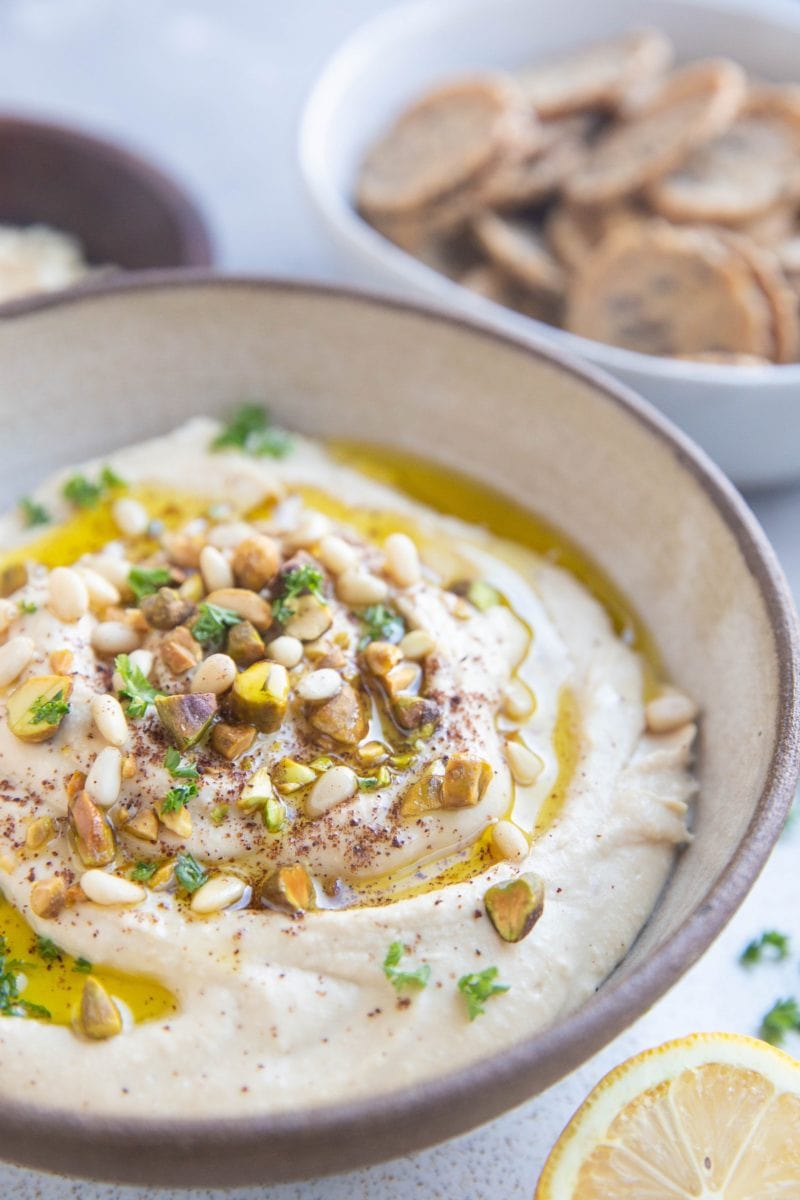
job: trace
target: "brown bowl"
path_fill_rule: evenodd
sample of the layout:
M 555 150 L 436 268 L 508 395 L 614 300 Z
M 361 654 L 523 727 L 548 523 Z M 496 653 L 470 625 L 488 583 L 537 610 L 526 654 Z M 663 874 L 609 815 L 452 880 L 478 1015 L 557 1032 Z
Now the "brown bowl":
M 91 265 L 108 264 L 129 270 L 210 265 L 213 259 L 209 233 L 199 210 L 181 187 L 149 162 L 114 144 L 72 128 L 11 115 L 0 116 L 0 223 L 19 225 L 46 224 L 78 238 Z
M 342 290 L 270 281 L 202 279 L 165 275 L 95 285 L 78 293 L 19 304 L 0 328 L 0 379 L 17 416 L 3 443 L 0 504 L 10 505 L 53 468 L 165 430 L 193 413 L 223 411 L 244 397 L 266 400 L 279 421 L 303 431 L 381 443 L 390 429 L 399 449 L 423 454 L 507 493 L 565 531 L 621 586 L 655 635 L 669 675 L 701 703 L 703 718 L 693 842 L 679 857 L 656 910 L 621 965 L 578 1010 L 542 1033 L 522 1037 L 512 1049 L 414 1087 L 329 1107 L 282 1114 L 201 1120 L 157 1113 L 145 1120 L 71 1113 L 67 1080 L 63 1105 L 45 1109 L 25 1094 L 0 1110 L 0 1155 L 26 1165 L 122 1182 L 215 1186 L 306 1178 L 400 1155 L 460 1133 L 523 1101 L 574 1069 L 651 1006 L 705 950 L 741 902 L 758 874 L 785 820 L 798 774 L 798 632 L 790 593 L 767 540 L 740 496 L 706 457 L 658 414 L 617 383 L 554 352 L 431 311 Z

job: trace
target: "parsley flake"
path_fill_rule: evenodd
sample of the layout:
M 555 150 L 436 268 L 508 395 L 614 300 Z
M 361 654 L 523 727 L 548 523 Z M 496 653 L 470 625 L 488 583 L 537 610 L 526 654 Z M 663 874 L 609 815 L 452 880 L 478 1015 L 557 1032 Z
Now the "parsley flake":
M 405 952 L 402 941 L 397 940 L 391 943 L 387 951 L 383 965 L 383 970 L 386 977 L 398 992 L 408 988 L 423 989 L 429 981 L 431 973 L 430 964 L 423 964 L 411 971 L 403 971 L 398 969 L 398 965 Z
M 763 961 L 783 961 L 790 956 L 790 940 L 789 936 L 773 930 L 763 932 L 760 936 L 749 943 L 740 955 L 740 964 L 747 966 L 754 965 Z
M 60 949 L 49 937 L 38 936 L 36 940 L 36 951 L 44 961 L 50 963 L 60 959 L 62 953 Z
M 384 641 L 397 644 L 403 637 L 406 631 L 405 622 L 401 616 L 382 604 L 376 604 L 366 608 L 361 615 L 361 620 L 364 626 L 364 632 L 358 644 L 359 650 L 363 650 L 368 644 L 374 641 Z
M 196 764 L 182 758 L 178 750 L 173 747 L 169 747 L 165 755 L 164 761 L 164 765 L 171 775 L 176 778 L 180 778 L 196 780 L 200 777 Z
M 52 519 L 49 513 L 42 505 L 28 497 L 22 497 L 18 504 L 25 527 L 29 528 L 41 525 L 48 524 Z
M 161 806 L 161 812 L 166 813 L 177 812 L 187 804 L 189 800 L 195 797 L 198 791 L 196 783 L 188 783 L 186 784 L 179 784 L 169 790 L 166 794 Z
M 789 997 L 776 1002 L 770 1010 L 763 1016 L 758 1036 L 773 1045 L 782 1045 L 787 1032 L 800 1031 L 800 1006 L 795 997 Z
M 50 726 L 57 725 L 70 710 L 70 705 L 64 698 L 64 692 L 61 688 L 55 695 L 48 699 L 41 697 L 36 700 L 29 709 L 30 723 L 34 725 L 43 724 Z
M 154 594 L 159 587 L 167 585 L 171 579 L 171 573 L 167 568 L 161 567 L 151 568 L 133 567 L 130 571 L 128 577 L 129 584 L 136 598 L 137 602 L 146 596 Z
M 17 604 L 18 609 L 21 614 L 31 614 L 38 611 L 38 607 L 36 603 L 30 600 L 20 599 Z
M 322 604 L 326 603 L 322 590 L 323 578 L 322 572 L 307 563 L 288 572 L 281 578 L 279 595 L 272 602 L 273 617 L 283 625 L 295 614 L 296 608 L 292 601 L 302 594 L 311 594 Z
M 42 1006 L 32 1003 L 20 998 L 20 989 L 18 971 L 20 964 L 8 959 L 8 946 L 5 938 L 0 937 L 0 1015 L 7 1016 L 19 1016 L 51 1018 L 50 1012 Z
M 99 473 L 98 480 L 94 482 L 79 474 L 70 477 L 64 484 L 62 488 L 62 496 L 78 508 L 88 508 L 95 507 L 104 496 L 107 491 L 126 486 L 125 482 L 116 474 L 110 466 L 105 465 Z
M 77 973 L 87 974 L 92 971 L 92 963 L 88 960 L 82 957 L 80 957 L 75 960 L 72 970 Z
M 223 642 L 226 629 L 242 622 L 242 617 L 232 610 L 207 602 L 201 602 L 198 606 L 198 618 L 191 627 L 192 636 L 200 643 L 207 647 L 218 648 Z
M 212 442 L 210 447 L 212 451 L 234 448 L 252 456 L 259 457 L 266 456 L 278 459 L 285 457 L 292 448 L 292 439 L 286 431 L 272 426 L 269 415 L 263 407 L 257 404 L 246 404 L 237 409 L 219 434 Z
M 187 892 L 191 894 L 198 890 L 208 879 L 208 873 L 189 852 L 179 855 L 176 862 L 175 873 L 179 883 Z
M 458 980 L 457 986 L 466 1001 L 468 1015 L 470 1022 L 485 1013 L 484 1002 L 494 996 L 508 991 L 510 985 L 495 983 L 498 973 L 498 967 L 490 967 L 478 973 L 470 973 L 463 976 Z
M 150 683 L 140 668 L 132 664 L 127 654 L 121 654 L 116 656 L 114 664 L 115 670 L 122 677 L 122 686 L 119 690 L 120 696 L 128 701 L 127 714 L 133 718 L 143 717 L 148 708 L 160 693 Z
M 101 470 L 99 477 L 99 482 L 103 489 L 108 490 L 127 487 L 126 481 L 119 476 L 107 463 Z

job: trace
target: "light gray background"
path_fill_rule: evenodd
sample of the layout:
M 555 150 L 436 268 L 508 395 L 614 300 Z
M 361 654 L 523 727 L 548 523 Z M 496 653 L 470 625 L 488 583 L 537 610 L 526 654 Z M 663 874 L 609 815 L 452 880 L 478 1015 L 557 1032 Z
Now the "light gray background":
M 328 54 L 360 22 L 390 5 L 385 0 L 7 0 L 0 0 L 0 108 L 78 123 L 137 147 L 172 171 L 196 196 L 209 218 L 221 268 L 341 279 L 302 193 L 294 155 L 297 118 L 304 95 Z M 191 1195 L 247 1200 L 408 1200 L 412 1197 L 448 1200 L 519 1200 L 530 1196 L 546 1153 L 572 1112 L 603 1073 L 633 1052 L 694 1030 L 756 1031 L 760 1015 L 779 997 L 799 992 L 798 959 L 746 973 L 735 961 L 744 943 L 767 926 L 791 933 L 800 955 L 800 830 L 789 829 L 741 912 L 703 960 L 648 1014 L 580 1070 L 522 1108 L 458 1141 L 367 1171 L 304 1184 L 220 1192 L 193 1191 Z M 187 1193 L 155 1192 L 55 1179 L 0 1165 L 0 1195 L 5 1200 L 167 1200 Z M 758 497 L 753 504 L 780 554 L 796 596 L 800 593 L 800 489 Z

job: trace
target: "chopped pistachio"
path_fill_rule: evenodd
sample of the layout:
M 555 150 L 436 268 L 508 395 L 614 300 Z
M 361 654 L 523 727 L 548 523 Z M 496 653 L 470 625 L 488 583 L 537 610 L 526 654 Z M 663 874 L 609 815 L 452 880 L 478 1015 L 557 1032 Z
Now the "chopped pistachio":
M 28 572 L 25 563 L 12 563 L 0 570 L 0 598 L 8 597 L 21 588 L 28 582 Z
M 158 695 L 155 700 L 155 706 L 159 717 L 173 745 L 182 752 L 196 745 L 207 731 L 217 712 L 217 697 L 212 693 L 183 693 L 174 695 Z
M 282 867 L 273 872 L 262 884 L 258 891 L 258 896 L 262 906 L 298 914 L 316 908 L 316 895 L 312 878 L 303 865 L 297 864 L 292 866 Z
M 369 670 L 377 676 L 385 676 L 402 661 L 403 656 L 401 651 L 397 645 L 386 641 L 373 641 L 364 648 L 364 659 Z
M 228 630 L 226 642 L 226 650 L 229 655 L 240 668 L 245 668 L 263 659 L 266 653 L 264 642 L 255 626 L 249 621 L 242 621 Z
M 141 840 L 153 843 L 158 840 L 158 816 L 153 808 L 143 808 L 125 826 L 125 830 Z
M 392 704 L 392 714 L 398 726 L 405 731 L 418 731 L 428 726 L 435 727 L 440 717 L 439 705 L 434 700 L 419 696 L 400 695 L 395 698 Z
M 335 695 L 314 706 L 308 716 L 310 724 L 319 732 L 326 734 L 344 745 L 355 746 L 367 733 L 368 723 L 358 694 L 351 684 L 345 683 Z
M 52 816 L 46 815 L 32 821 L 26 830 L 25 843 L 28 849 L 37 850 L 46 845 L 56 835 L 56 826 Z
M 116 852 L 113 833 L 102 812 L 84 789 L 77 793 L 70 801 L 68 810 L 70 823 L 75 839 L 76 849 L 85 867 L 92 868 L 105 866 L 114 860 Z
M 209 815 L 212 824 L 218 827 L 222 825 L 226 821 L 229 814 L 229 806 L 226 804 L 217 804 L 211 811 Z
M 172 674 L 181 675 L 196 665 L 201 659 L 203 655 L 202 648 L 186 626 L 180 625 L 168 633 L 163 639 L 159 648 L 159 655 Z
M 419 780 L 411 784 L 404 796 L 400 806 L 400 815 L 407 817 L 421 816 L 428 812 L 443 808 L 442 798 L 443 774 L 440 763 L 436 762 L 426 768 Z
M 236 803 L 236 807 L 241 811 L 250 812 L 263 807 L 269 800 L 274 798 L 275 793 L 269 769 L 265 766 L 257 769 L 245 784 Z
M 57 875 L 46 880 L 38 880 L 32 884 L 29 900 L 32 912 L 37 916 L 43 919 L 52 919 L 58 916 L 65 907 L 67 887 L 65 881 Z
M 499 936 L 505 941 L 513 943 L 519 942 L 531 932 L 544 911 L 544 884 L 542 879 L 533 872 L 518 876 L 505 883 L 495 885 L 488 889 L 484 897 L 486 912 Z
M 9 728 L 18 739 L 30 743 L 39 743 L 50 739 L 56 734 L 64 717 L 69 711 L 69 701 L 73 686 L 72 678 L 64 675 L 43 675 L 32 677 L 22 684 L 7 699 L 7 712 Z
M 158 813 L 160 822 L 171 832 L 182 839 L 186 839 L 192 834 L 192 820 L 190 812 L 184 805 L 176 810 L 165 809 L 163 804 Z
M 374 775 L 359 778 L 358 785 L 360 791 L 373 791 L 386 786 L 390 783 L 391 777 L 388 769 L 385 765 L 378 768 Z
M 263 810 L 263 816 L 264 824 L 269 833 L 279 833 L 285 823 L 286 815 L 286 807 L 283 801 L 276 796 L 272 796 L 266 800 Z
M 356 754 L 361 763 L 368 766 L 372 766 L 383 761 L 387 758 L 387 748 L 381 741 L 372 741 L 364 744 L 357 747 Z
M 228 761 L 234 761 L 250 749 L 255 739 L 257 732 L 256 728 L 252 725 L 231 724 L 226 722 L 219 722 L 214 726 L 210 738 L 211 747 L 219 754 Z
M 330 769 L 334 764 L 334 760 L 325 754 L 317 757 L 308 764 L 313 771 L 321 773 Z
M 442 806 L 449 809 L 471 807 L 478 804 L 492 778 L 493 773 L 490 764 L 482 760 L 473 759 L 461 754 L 454 754 L 449 758 L 445 771 L 442 790 Z
M 287 757 L 282 759 L 272 771 L 272 782 L 279 791 L 284 794 L 290 794 L 313 782 L 316 778 L 316 773 L 312 768 Z
M 104 1040 L 118 1035 L 122 1030 L 122 1020 L 119 1010 L 102 984 L 93 976 L 88 976 L 84 985 L 75 1025 L 83 1035 L 94 1040 Z
M 187 621 L 192 616 L 195 607 L 193 603 L 183 597 L 173 588 L 162 586 L 153 594 L 145 594 L 140 601 L 140 609 L 148 625 L 152 628 L 160 630 L 171 630 Z
M 234 682 L 230 695 L 230 705 L 233 716 L 238 720 L 253 725 L 263 733 L 275 732 L 280 726 L 286 713 L 289 694 L 289 681 L 285 666 L 265 661 L 256 663 L 239 674 Z

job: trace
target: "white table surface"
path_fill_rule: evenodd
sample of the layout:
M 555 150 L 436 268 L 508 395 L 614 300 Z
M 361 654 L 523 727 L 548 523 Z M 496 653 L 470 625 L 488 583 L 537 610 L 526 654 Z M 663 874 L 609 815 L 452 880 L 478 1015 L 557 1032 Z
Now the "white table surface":
M 354 26 L 387 6 L 387 0 L 0 0 L 0 108 L 74 122 L 122 139 L 171 169 L 197 197 L 210 220 L 221 268 L 330 279 L 343 278 L 317 229 L 302 192 L 294 159 L 295 130 L 302 99 L 326 56 Z M 309 1183 L 226 1191 L 169 1192 L 71 1182 L 0 1164 L 0 1195 L 5 1200 L 163 1200 L 184 1195 L 248 1200 L 408 1200 L 413 1196 L 446 1200 L 516 1200 L 529 1197 L 548 1149 L 577 1105 L 600 1077 L 629 1054 L 695 1030 L 756 1031 L 761 1014 L 779 997 L 799 993 L 800 921 L 800 822 L 783 836 L 758 883 L 731 924 L 701 961 L 647 1014 L 596 1057 L 541 1096 L 478 1131 L 434 1149 L 364 1171 Z M 800 488 L 750 498 L 778 552 L 796 596 L 800 596 Z M 738 953 L 751 937 L 773 926 L 793 935 L 795 952 L 790 962 L 745 972 L 737 963 Z M 800 1054 L 800 1037 L 790 1047 Z

